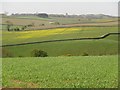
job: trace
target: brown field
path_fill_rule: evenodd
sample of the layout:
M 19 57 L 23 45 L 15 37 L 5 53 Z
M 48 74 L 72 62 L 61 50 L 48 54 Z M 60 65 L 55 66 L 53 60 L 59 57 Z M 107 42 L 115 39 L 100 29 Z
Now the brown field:
M 77 19 L 79 18 L 74 19 L 76 18 L 73 18 L 74 22 L 76 19 L 76 22 L 74 23 L 72 23 L 72 18 L 69 18 L 64 20 L 64 18 L 52 18 L 47 20 L 45 19 L 32 19 L 28 18 L 30 19 L 20 18 L 2 18 L 2 21 L 4 22 L 0 23 L 1 24 L 7 24 L 7 21 L 11 22 L 13 25 L 28 25 L 34 23 L 34 26 L 29 27 L 25 30 L 30 30 L 45 29 L 63 27 L 73 27 L 88 26 L 117 26 L 118 24 L 118 22 L 116 18 L 112 19 L 105 19 L 101 20 L 97 19 L 94 20 L 94 19 L 91 21 L 87 21 L 87 20 L 83 22 L 84 21 L 78 22 Z M 61 24 L 55 25 L 57 24 L 50 24 L 50 22 L 56 22 L 56 21 L 60 23 Z M 45 25 L 42 25 L 43 24 Z

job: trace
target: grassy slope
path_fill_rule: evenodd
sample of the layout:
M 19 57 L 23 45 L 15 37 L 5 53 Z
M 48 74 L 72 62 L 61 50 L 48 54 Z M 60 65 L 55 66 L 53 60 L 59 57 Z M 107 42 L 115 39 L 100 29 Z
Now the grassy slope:
M 103 40 L 99 40 L 91 41 L 93 40 L 83 41 L 75 41 L 59 42 L 48 43 L 38 44 L 28 45 L 18 46 L 8 47 L 4 48 L 12 52 L 14 56 L 31 56 L 31 51 L 34 49 L 39 49 L 43 50 L 47 52 L 49 56 L 58 56 L 70 54 L 73 55 L 83 55 L 84 53 L 88 53 L 90 55 L 113 55 L 118 53 L 118 42 L 116 38 L 114 37 L 115 38 L 111 37 L 110 37 L 108 38 L 107 38 Z M 110 39 L 112 38 L 113 40 Z
M 118 57 L 116 56 L 101 56 L 81 57 L 82 56 L 77 57 L 73 56 L 75 57 L 58 57 L 38 58 L 5 58 L 4 57 L 2 66 L 3 70 L 3 87 L 24 87 L 31 88 L 29 87 L 43 88 L 47 87 L 54 88 L 58 87 L 61 88 L 85 88 L 89 87 L 90 88 L 113 88 L 117 87 L 118 81 Z

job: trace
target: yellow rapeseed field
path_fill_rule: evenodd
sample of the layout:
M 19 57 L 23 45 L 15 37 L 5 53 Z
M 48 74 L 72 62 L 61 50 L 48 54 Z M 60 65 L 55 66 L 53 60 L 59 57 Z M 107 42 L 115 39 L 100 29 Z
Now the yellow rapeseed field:
M 15 32 L 20 34 L 16 37 L 19 38 L 23 39 L 22 38 L 24 39 L 28 38 L 41 37 L 50 36 L 48 35 L 62 34 L 70 33 L 74 32 L 78 30 L 82 30 L 79 28 L 59 28 L 55 29 L 43 30 L 26 31 L 19 32 Z

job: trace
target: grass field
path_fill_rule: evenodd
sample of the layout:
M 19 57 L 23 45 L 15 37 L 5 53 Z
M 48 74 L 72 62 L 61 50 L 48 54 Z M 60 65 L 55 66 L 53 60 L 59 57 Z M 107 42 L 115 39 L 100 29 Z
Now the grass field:
M 4 58 L 2 61 L 2 71 L 3 71 L 2 75 L 3 83 L 3 87 L 23 87 L 31 88 L 29 87 L 36 88 L 117 88 L 118 86 L 118 57 L 116 56 L 89 56 L 84 57 L 80 56 L 78 57 L 72 56 L 74 57 L 58 57 L 38 58 Z
M 36 44 L 27 45 L 10 47 L 6 47 L 3 49 L 6 49 L 12 53 L 14 57 L 15 56 L 31 56 L 31 53 L 33 49 L 40 49 L 46 51 L 48 54 L 48 56 L 65 56 L 69 54 L 74 56 L 80 56 L 86 53 L 89 55 L 114 55 L 118 53 L 118 36 L 116 35 L 112 35 L 114 36 L 110 36 L 102 40 L 95 40 L 77 41 L 57 42 L 50 43 Z M 114 32 L 118 32 L 118 28 L 116 27 L 79 27 L 75 27 L 71 28 L 61 28 L 46 30 L 27 31 L 15 32 L 11 32 L 3 31 L 3 44 L 11 44 L 27 42 L 31 42 L 47 40 L 65 39 L 70 38 L 75 38 L 98 37 L 107 33 Z
M 33 44 L 29 45 L 17 46 L 7 47 L 3 48 L 6 49 L 11 52 L 12 52 L 13 56 L 18 56 L 16 57 L 21 56 L 25 57 L 27 56 L 31 56 L 31 54 L 32 50 L 37 49 L 43 50 L 47 52 L 48 54 L 48 56 L 65 56 L 69 54 L 71 55 L 80 56 L 84 54 L 85 53 L 87 53 L 89 55 L 114 55 L 118 53 L 118 42 L 116 38 L 111 37 L 113 40 L 111 40 L 108 38 L 104 40 L 95 40 L 91 41 L 93 40 L 88 41 L 90 40 L 84 41 L 75 41 L 59 42 L 48 43 L 38 44 Z

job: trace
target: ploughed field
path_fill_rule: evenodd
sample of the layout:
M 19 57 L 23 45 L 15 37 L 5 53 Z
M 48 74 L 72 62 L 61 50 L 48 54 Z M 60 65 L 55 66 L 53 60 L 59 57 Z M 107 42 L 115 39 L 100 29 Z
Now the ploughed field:
M 32 57 L 26 58 L 3 58 L 2 63 L 2 69 L 3 73 L 2 74 L 2 78 L 3 82 L 2 83 L 3 87 L 24 88 L 117 88 L 118 86 L 118 59 L 117 55 L 113 56 L 84 56 L 60 57 L 56 57 L 36 58 Z

